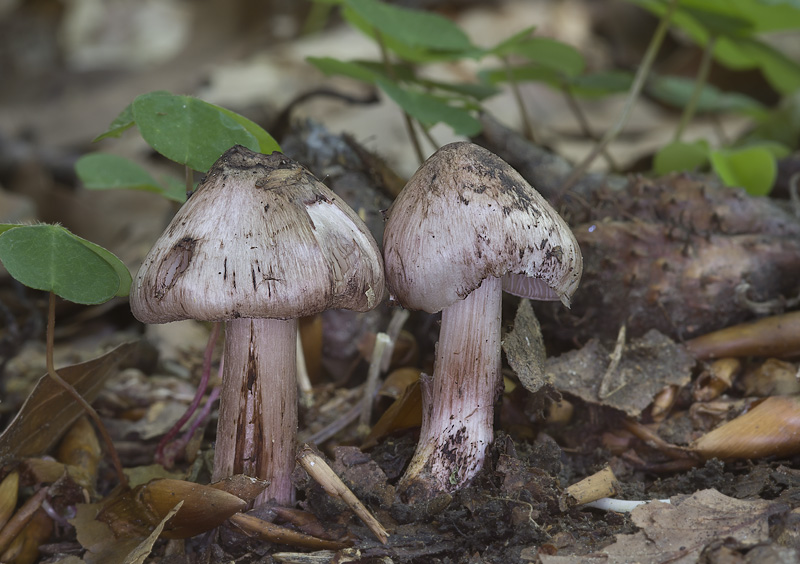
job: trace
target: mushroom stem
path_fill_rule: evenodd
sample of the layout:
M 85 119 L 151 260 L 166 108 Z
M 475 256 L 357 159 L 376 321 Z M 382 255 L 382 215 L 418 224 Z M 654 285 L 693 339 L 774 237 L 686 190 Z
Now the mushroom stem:
M 493 418 L 494 404 L 500 384 L 500 370 L 502 283 L 500 278 L 490 277 L 464 299 L 456 302 L 443 310 L 433 378 L 423 382 L 423 418 L 419 444 L 400 485 L 401 492 L 408 501 L 420 501 L 434 496 L 438 493 L 455 491 L 471 480 L 483 466 L 486 451 L 493 439 Z
M 297 337 L 297 319 L 281 320 L 277 319 L 241 318 L 227 322 L 224 360 L 213 476 L 214 481 L 236 474 L 242 474 L 270 481 L 270 486 L 255 500 L 255 506 L 274 498 L 279 505 L 289 505 L 295 500 L 291 477 L 295 464 L 295 437 L 297 429 L 296 341 Z

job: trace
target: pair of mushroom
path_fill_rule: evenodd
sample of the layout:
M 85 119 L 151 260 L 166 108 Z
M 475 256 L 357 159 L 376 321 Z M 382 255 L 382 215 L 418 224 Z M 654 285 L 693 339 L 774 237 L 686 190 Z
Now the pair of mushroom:
M 224 154 L 195 193 L 180 210 L 142 264 L 131 293 L 132 313 L 144 323 L 162 323 L 184 319 L 227 322 L 223 375 L 213 479 L 243 473 L 272 481 L 258 501 L 291 502 L 297 420 L 295 370 L 296 318 L 336 307 L 365 311 L 377 306 L 384 294 L 384 267 L 379 248 L 358 215 L 300 165 L 280 154 L 259 155 L 237 145 Z M 392 297 L 404 307 L 442 313 L 442 325 L 433 378 L 424 384 L 422 429 L 419 445 L 400 486 L 412 497 L 429 497 L 439 491 L 453 491 L 468 482 L 479 471 L 492 436 L 493 407 L 500 384 L 500 315 L 502 290 L 537 299 L 559 299 L 567 305 L 580 279 L 582 264 L 579 248 L 567 225 L 539 194 L 506 163 L 488 151 L 470 143 L 456 143 L 443 147 L 422 165 L 388 211 L 384 238 L 385 276 Z

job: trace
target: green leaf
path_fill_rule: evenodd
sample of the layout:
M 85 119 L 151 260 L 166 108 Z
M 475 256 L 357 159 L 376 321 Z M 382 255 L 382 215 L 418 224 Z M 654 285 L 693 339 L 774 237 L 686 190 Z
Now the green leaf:
M 209 104 L 235 121 L 254 137 L 257 141 L 259 146 L 258 152 L 265 154 L 270 154 L 277 151 L 280 152 L 281 148 L 277 141 L 266 131 L 257 124 L 243 116 L 223 107 L 211 104 Z
M 754 26 L 751 20 L 742 18 L 731 5 L 711 6 L 712 2 L 704 2 L 704 6 L 692 6 L 685 3 L 680 6 L 679 11 L 687 14 L 696 21 L 711 34 L 717 36 L 740 37 L 750 35 L 754 30 Z
M 489 84 L 498 84 L 508 82 L 512 80 L 516 82 L 543 82 L 559 90 L 564 90 L 568 82 L 567 79 L 554 70 L 538 65 L 522 65 L 507 68 L 503 67 L 480 71 L 478 74 L 480 80 Z
M 99 135 L 92 140 L 93 143 L 103 139 L 112 137 L 117 138 L 121 136 L 124 131 L 132 127 L 135 123 L 132 111 L 132 106 L 130 103 L 111 123 L 107 131 Z
M 413 82 L 429 89 L 452 93 L 472 99 L 480 101 L 484 100 L 499 93 L 499 89 L 484 83 L 447 83 L 424 79 L 416 79 Z
M 410 115 L 426 126 L 431 126 L 442 121 L 451 127 L 457 135 L 472 136 L 480 132 L 481 128 L 481 123 L 466 110 L 450 105 L 441 99 L 425 93 L 412 91 L 401 88 L 395 84 L 377 77 L 376 82 L 382 90 Z
M 770 6 L 753 0 L 681 0 L 680 7 L 673 16 L 673 23 L 700 46 L 705 46 L 712 34 L 716 33 L 719 37 L 714 49 L 714 59 L 729 68 L 738 69 L 760 68 L 772 86 L 782 94 L 787 95 L 800 88 L 800 64 L 758 38 L 759 33 L 800 27 L 800 12 L 793 7 L 783 4 Z M 656 0 L 629 0 L 660 16 L 664 14 L 665 4 Z M 716 14 L 720 14 L 720 20 L 710 28 Z
M 345 5 L 365 22 L 385 35 L 393 38 L 409 46 L 441 51 L 462 52 L 475 49 L 467 36 L 459 27 L 449 20 L 437 14 L 404 8 L 384 3 L 377 0 L 345 0 Z
M 29 225 L 15 227 L 4 231 L 0 237 L 0 259 L 12 277 L 27 286 L 39 290 L 50 291 L 69 301 L 84 304 L 97 304 L 105 302 L 121 292 L 127 293 L 116 268 L 103 256 L 88 246 L 86 241 L 75 236 L 63 227 L 55 225 Z
M 185 202 L 187 198 L 186 181 L 173 176 L 165 176 L 162 180 L 166 186 L 164 187 L 163 196 L 168 199 L 181 203 Z M 197 188 L 198 182 L 194 182 L 193 190 Z
M 79 158 L 75 165 L 76 173 L 86 188 L 92 190 L 115 189 L 131 189 L 157 193 L 171 200 L 181 203 L 186 201 L 185 187 L 179 192 L 172 190 L 170 186 L 164 187 L 159 183 L 144 169 L 134 162 L 120 156 L 102 153 L 92 153 Z
M 757 101 L 743 94 L 735 92 L 725 93 L 710 85 L 705 85 L 700 95 L 696 108 L 698 112 L 713 113 L 736 111 L 750 114 L 764 111 L 764 107 Z M 646 92 L 658 101 L 680 109 L 684 108 L 689 102 L 694 91 L 695 81 L 687 78 L 670 76 L 652 76 L 645 87 Z
M 631 87 L 633 83 L 633 74 L 623 71 L 608 71 L 583 75 L 576 77 L 571 81 L 570 86 L 571 90 L 574 95 L 588 98 L 593 97 L 600 97 L 618 93 L 627 92 Z
M 788 57 L 771 46 L 756 38 L 737 39 L 736 41 L 721 38 L 715 50 L 715 58 L 727 66 L 736 69 L 759 68 L 763 73 L 771 85 L 783 95 L 788 95 L 800 89 L 800 63 Z
M 118 277 L 119 282 L 119 286 L 115 295 L 117 297 L 123 297 L 129 295 L 132 282 L 132 277 L 129 270 L 119 258 L 111 252 L 104 248 L 92 242 L 70 233 L 73 238 L 93 252 L 110 265 Z M 185 190 L 184 192 L 184 200 L 185 198 Z
M 487 50 L 485 54 L 489 55 L 489 54 L 502 57 L 514 52 L 515 46 L 523 42 L 536 30 L 535 26 L 530 26 L 502 41 L 495 46 Z
M 672 142 L 660 149 L 656 154 L 654 158 L 653 168 L 656 174 L 661 175 L 676 171 L 693 171 L 698 169 L 705 165 L 708 161 L 709 149 L 708 143 L 704 140 L 699 140 L 691 143 L 685 142 Z
M 376 74 L 373 70 L 360 62 L 354 61 L 344 61 L 328 57 L 308 57 L 306 60 L 317 68 L 327 76 L 344 76 L 369 83 L 374 83 Z
M 202 172 L 207 172 L 218 158 L 231 147 L 238 144 L 255 151 L 261 151 L 262 141 L 238 120 L 231 117 L 231 112 L 192 97 L 161 92 L 155 92 L 138 96 L 132 104 L 133 115 L 143 139 L 158 152 L 169 159 Z
M 768 194 L 772 188 L 777 174 L 777 167 L 775 158 L 768 149 L 761 147 L 751 147 L 738 150 L 720 150 L 711 152 L 710 157 L 713 170 L 718 175 L 725 185 L 743 187 L 750 194 L 756 196 Z
M 518 43 L 509 50 L 513 53 L 522 56 L 533 62 L 557 72 L 561 75 L 574 78 L 584 72 L 585 66 L 585 60 L 578 50 L 569 45 L 549 38 L 539 37 L 534 37 Z
M 80 157 L 75 165 L 76 173 L 86 188 L 91 190 L 124 188 L 159 192 L 163 190 L 147 171 L 131 160 L 120 156 L 103 153 L 92 153 Z

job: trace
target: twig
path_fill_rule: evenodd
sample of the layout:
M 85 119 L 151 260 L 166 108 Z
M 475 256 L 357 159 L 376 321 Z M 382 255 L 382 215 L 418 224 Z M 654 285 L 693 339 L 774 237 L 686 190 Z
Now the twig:
M 247 534 L 273 543 L 299 546 L 318 550 L 322 549 L 339 550 L 350 546 L 348 543 L 321 539 L 280 526 L 247 514 L 239 513 L 232 516 L 229 520 Z
M 366 381 L 364 387 L 364 394 L 362 400 L 362 408 L 359 421 L 360 427 L 364 430 L 363 435 L 368 434 L 372 415 L 372 410 L 374 398 L 381 372 L 382 363 L 386 349 L 392 341 L 386 333 L 380 332 L 376 335 Z
M 694 88 L 689 101 L 685 107 L 678 126 L 677 126 L 673 140 L 675 142 L 680 141 L 685 129 L 694 116 L 700 97 L 707 82 L 708 76 L 713 58 L 713 53 L 717 37 L 712 35 L 707 42 L 695 80 Z
M 539 144 L 534 132 L 531 120 L 524 103 L 518 81 L 514 77 L 513 71 L 508 56 L 500 56 L 512 93 L 519 111 L 523 127 L 523 133 L 526 139 L 535 144 Z
M 301 449 L 297 456 L 297 460 L 310 476 L 319 483 L 328 494 L 345 502 L 351 509 L 384 545 L 388 540 L 389 534 L 385 529 L 320 456 L 316 454 L 312 448 L 306 444 Z
M 300 403 L 305 407 L 310 407 L 313 403 L 313 388 L 310 380 L 300 333 L 298 331 L 297 338 L 297 345 L 296 349 L 297 363 L 297 382 L 300 393 Z
M 653 35 L 647 50 L 638 70 L 633 84 L 627 98 L 621 114 L 615 123 L 606 133 L 601 140 L 587 156 L 572 172 L 563 183 L 557 195 L 561 198 L 586 172 L 594 161 L 619 134 L 627 123 L 633 108 L 638 100 L 642 89 L 645 83 L 670 24 L 672 15 L 678 4 L 678 0 L 671 0 L 667 7 L 667 10 L 660 20 L 658 27 Z
M 598 393 L 598 398 L 602 400 L 609 397 L 624 387 L 627 383 L 623 382 L 612 390 L 610 390 L 612 383 L 617 384 L 613 377 L 620 363 L 624 351 L 624 347 L 626 340 L 626 326 L 624 323 L 619 330 L 615 347 L 610 357 L 610 362 L 601 381 Z
M 406 129 L 420 164 L 425 160 L 423 152 L 420 143 L 413 126 L 413 122 L 411 116 L 403 109 L 403 113 Z M 397 80 L 389 58 L 388 51 L 383 40 L 382 34 L 376 29 L 374 29 L 375 37 L 380 49 L 382 61 L 388 76 L 392 80 Z
M 386 333 L 391 341 L 385 349 L 381 365 L 381 371 L 385 372 L 389 369 L 395 347 L 401 331 L 410 315 L 408 310 L 399 308 L 394 312 L 390 321 L 387 327 Z
M 195 395 L 192 402 L 178 422 L 166 433 L 157 446 L 155 457 L 156 462 L 167 468 L 171 468 L 174 464 L 176 451 L 184 443 L 180 441 L 176 448 L 168 448 L 170 442 L 180 431 L 183 426 L 196 411 L 207 389 L 214 349 L 220 332 L 221 322 L 213 323 L 205 351 L 201 380 L 199 384 Z
M 26 525 L 33 517 L 36 511 L 40 508 L 48 493 L 48 488 L 43 487 L 29 498 L 0 531 L 0 554 L 4 553 L 11 543 L 21 532 Z

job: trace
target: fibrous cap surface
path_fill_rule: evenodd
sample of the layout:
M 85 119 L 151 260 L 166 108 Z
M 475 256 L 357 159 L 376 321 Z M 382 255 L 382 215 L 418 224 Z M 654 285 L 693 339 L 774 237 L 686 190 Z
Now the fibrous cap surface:
M 568 306 L 570 297 L 578 286 L 582 272 L 582 255 L 571 230 L 549 203 L 509 165 L 489 151 L 472 143 L 461 142 L 443 146 L 419 168 L 388 211 L 384 239 L 384 255 L 387 283 L 391 295 L 405 307 L 434 313 L 471 294 L 487 276 L 504 277 L 504 290 L 535 299 L 561 300 Z
M 377 306 L 384 292 L 383 264 L 378 246 L 357 214 L 302 166 L 279 153 L 264 156 L 237 145 L 221 156 L 199 187 L 178 212 L 145 259 L 131 290 L 131 308 L 137 319 L 147 323 L 162 323 L 186 319 L 217 321 L 242 317 L 291 318 L 314 314 L 329 308 L 341 308 L 365 311 Z

